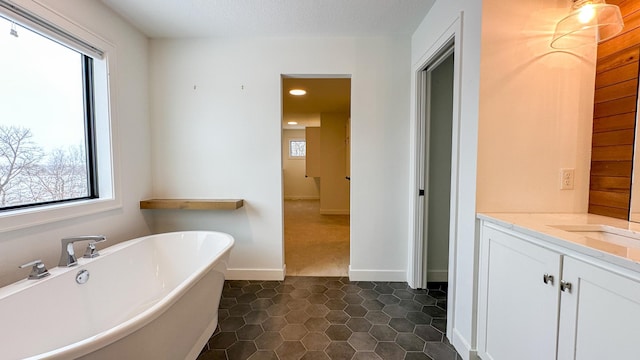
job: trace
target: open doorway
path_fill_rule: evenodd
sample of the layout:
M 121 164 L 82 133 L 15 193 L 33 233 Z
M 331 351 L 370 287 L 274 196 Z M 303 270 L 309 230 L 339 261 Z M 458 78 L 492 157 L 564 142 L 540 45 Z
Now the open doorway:
M 424 170 L 422 175 L 423 179 L 424 212 L 422 237 L 424 253 L 423 274 L 423 287 L 427 288 L 427 282 L 434 283 L 446 283 L 448 279 L 449 241 L 451 189 L 453 106 L 454 68 L 454 50 L 452 45 L 444 51 L 437 57 L 424 69 L 422 74 L 425 98 L 423 115 L 425 127 L 423 153 Z
M 284 253 L 287 276 L 348 276 L 349 259 L 350 209 L 350 103 L 351 83 L 348 77 L 282 76 L 282 150 L 284 229 Z M 290 90 L 305 90 L 305 95 L 291 95 Z
M 423 65 L 416 69 L 417 99 L 416 128 L 416 192 L 414 218 L 414 241 L 413 253 L 414 257 L 412 281 L 416 288 L 436 289 L 444 291 L 446 300 L 442 305 L 437 304 L 441 311 L 446 310 L 445 324 L 440 324 L 446 328 L 447 339 L 454 339 L 453 334 L 455 294 L 458 197 L 458 171 L 460 103 L 460 60 L 457 55 L 459 50 L 458 43 L 459 28 L 451 27 L 449 37 L 444 37 L 438 48 L 434 48 L 424 59 Z

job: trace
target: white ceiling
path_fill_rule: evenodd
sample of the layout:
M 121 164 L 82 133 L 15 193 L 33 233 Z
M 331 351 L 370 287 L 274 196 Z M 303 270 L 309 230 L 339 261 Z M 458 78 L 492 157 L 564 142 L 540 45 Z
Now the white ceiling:
M 100 0 L 128 20 L 150 38 L 185 38 L 255 36 L 369 36 L 411 35 L 428 12 L 435 0 Z M 309 126 L 318 126 L 320 112 L 349 112 L 350 102 L 350 79 L 298 79 L 290 78 L 283 81 L 283 127 L 288 129 Z M 300 87 L 309 90 L 307 95 L 297 99 L 293 98 L 286 92 L 293 87 Z M 286 125 L 291 119 L 299 122 L 297 126 Z
M 127 19 L 149 37 L 156 38 L 213 37 L 246 36 L 372 36 L 395 35 L 411 35 L 436 0 L 101 0 L 107 5 Z

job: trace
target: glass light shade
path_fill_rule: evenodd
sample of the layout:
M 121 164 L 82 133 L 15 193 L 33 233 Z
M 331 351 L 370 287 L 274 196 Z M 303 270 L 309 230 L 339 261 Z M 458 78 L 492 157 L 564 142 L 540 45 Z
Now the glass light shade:
M 558 22 L 551 44 L 551 48 L 562 49 L 574 48 L 585 45 L 595 44 L 608 39 L 618 34 L 623 28 L 623 22 L 619 7 L 615 5 L 606 4 L 604 0 L 574 0 L 571 11 L 568 15 Z

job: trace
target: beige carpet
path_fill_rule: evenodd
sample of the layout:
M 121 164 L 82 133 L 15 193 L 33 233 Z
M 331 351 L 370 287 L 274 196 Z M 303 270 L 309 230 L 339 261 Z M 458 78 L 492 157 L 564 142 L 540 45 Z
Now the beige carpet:
M 349 254 L 349 223 L 350 217 L 346 215 L 319 215 L 319 200 L 285 200 L 284 210 L 285 252 L 286 276 L 348 276 Z

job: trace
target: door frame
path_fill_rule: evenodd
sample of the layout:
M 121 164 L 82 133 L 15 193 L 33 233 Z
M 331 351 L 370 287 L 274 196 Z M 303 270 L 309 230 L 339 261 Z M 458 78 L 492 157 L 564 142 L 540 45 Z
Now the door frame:
M 453 55 L 455 61 L 455 52 L 453 39 L 445 45 L 441 51 L 436 54 L 425 68 L 421 70 L 418 87 L 421 90 L 419 108 L 419 118 L 417 134 L 419 151 L 416 155 L 418 166 L 417 172 L 418 176 L 418 189 L 422 195 L 418 194 L 416 214 L 421 218 L 416 219 L 416 239 L 422 239 L 422 255 L 420 269 L 420 283 L 416 284 L 421 288 L 426 288 L 428 275 L 425 275 L 428 264 L 428 246 L 424 246 L 425 233 L 429 231 L 429 206 L 431 163 L 430 165 L 431 145 L 429 141 L 431 138 L 432 124 L 432 120 L 430 112 L 431 108 L 432 82 L 432 71 Z M 449 166 L 452 167 L 451 159 L 449 159 Z
M 447 50 L 453 46 L 454 58 L 453 103 L 452 121 L 451 188 L 449 227 L 448 291 L 447 300 L 447 338 L 453 339 L 453 326 L 455 319 L 455 302 L 457 255 L 459 188 L 459 172 L 461 102 L 462 38 L 462 13 L 461 13 L 413 66 L 412 81 L 416 96 L 412 100 L 414 109 L 412 123 L 414 134 L 412 152 L 413 161 L 412 170 L 413 175 L 410 179 L 410 237 L 408 274 L 407 278 L 410 286 L 416 288 L 423 286 L 426 281 L 423 277 L 422 271 L 425 258 L 425 251 L 422 238 L 425 201 L 424 197 L 418 194 L 419 187 L 423 183 L 425 171 L 424 148 L 426 141 L 425 132 L 426 120 L 426 77 L 425 70 Z
M 308 79 L 350 79 L 351 87 L 353 83 L 353 75 L 350 73 L 287 73 L 280 73 L 279 89 L 280 97 L 280 137 L 279 141 L 281 145 L 280 148 L 280 168 L 281 174 L 280 178 L 281 194 L 281 214 L 282 222 L 281 226 L 282 234 L 282 247 L 281 251 L 282 261 L 282 279 L 286 278 L 286 248 L 284 228 L 285 224 L 284 207 L 285 207 L 284 184 L 285 179 L 282 170 L 284 166 L 283 160 L 284 156 L 283 148 L 284 130 L 282 122 L 284 114 L 284 108 L 283 104 L 284 100 L 282 96 L 283 92 L 283 81 L 285 78 Z M 351 196 L 353 187 L 350 181 L 350 175 L 347 179 L 349 180 L 349 211 L 348 215 L 351 216 L 353 203 Z M 354 251 L 351 245 L 351 226 L 349 226 L 349 265 L 352 261 Z M 349 127 L 348 131 L 349 143 L 349 175 L 351 163 L 350 159 L 351 149 L 351 129 L 350 125 L 351 117 L 349 117 Z M 353 102 L 353 88 L 351 88 L 350 101 L 351 105 Z M 349 266 L 347 277 L 349 276 L 350 266 Z

